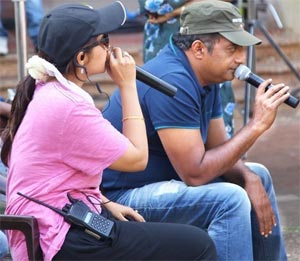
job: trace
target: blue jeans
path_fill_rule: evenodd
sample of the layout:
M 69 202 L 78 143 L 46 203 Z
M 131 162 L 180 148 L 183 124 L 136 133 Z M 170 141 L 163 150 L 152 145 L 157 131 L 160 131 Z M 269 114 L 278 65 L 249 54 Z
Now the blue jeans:
M 263 165 L 255 163 L 246 164 L 256 173 L 260 176 L 271 201 L 277 220 L 277 226 L 273 228 L 272 233 L 267 239 L 260 235 L 255 214 L 251 209 L 250 201 L 244 189 L 237 185 L 225 182 L 213 182 L 209 184 L 196 187 L 186 186 L 184 182 L 174 180 L 156 183 L 125 191 L 117 201 L 122 204 L 128 205 L 137 210 L 142 214 L 147 221 L 173 222 L 191 224 L 207 230 L 216 245 L 219 260 L 287 260 L 286 255 L 283 237 L 281 230 L 278 210 L 273 187 L 271 177 L 268 171 Z
M 35 47 L 37 47 L 38 41 L 38 33 L 40 24 L 42 19 L 44 15 L 44 12 L 42 0 L 26 0 L 25 3 L 26 18 L 27 26 L 27 32 L 31 39 Z M 1 19 L 0 21 L 0 36 L 2 36 L 7 37 L 8 35 L 6 30 L 3 26 Z M 1 12 L 1 2 L 3 1 L 0 1 L 0 14 Z
M 2 258 L 9 253 L 8 243 L 7 238 L 3 231 L 0 231 L 0 258 Z

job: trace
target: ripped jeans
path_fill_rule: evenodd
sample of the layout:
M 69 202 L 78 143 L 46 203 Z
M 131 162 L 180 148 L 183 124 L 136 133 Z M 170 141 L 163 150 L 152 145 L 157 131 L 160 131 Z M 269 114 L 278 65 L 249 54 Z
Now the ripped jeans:
M 277 226 L 273 227 L 272 234 L 266 238 L 260 235 L 257 220 L 255 214 L 251 209 L 250 201 L 244 189 L 234 184 L 226 182 L 214 182 L 209 184 L 196 187 L 186 186 L 184 182 L 172 180 L 160 182 L 125 191 L 116 201 L 119 203 L 130 206 L 138 210 L 140 214 L 144 216 L 145 220 L 155 222 L 155 221 L 191 224 L 201 228 L 206 229 L 213 240 L 217 248 L 218 260 L 287 260 L 276 200 L 271 177 L 268 171 L 263 165 L 255 163 L 248 163 L 247 166 L 260 177 L 270 199 L 277 221 Z M 113 200 L 113 193 L 108 193 L 107 196 Z

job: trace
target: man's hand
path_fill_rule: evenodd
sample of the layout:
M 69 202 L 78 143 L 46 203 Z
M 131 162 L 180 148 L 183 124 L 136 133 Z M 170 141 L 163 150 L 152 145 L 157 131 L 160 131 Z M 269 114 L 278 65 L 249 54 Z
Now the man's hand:
M 289 96 L 289 87 L 282 84 L 278 84 L 274 85 L 265 92 L 265 88 L 273 81 L 267 80 L 260 85 L 257 92 L 255 99 L 253 115 L 251 122 L 253 122 L 257 129 L 263 132 L 270 128 L 274 121 L 279 107 Z
M 167 14 L 157 16 L 149 15 L 148 20 L 149 23 L 156 24 L 160 24 L 164 23 L 173 18 L 173 17 L 172 13 L 165 13 Z
M 258 221 L 260 232 L 262 236 L 268 237 L 268 235 L 272 233 L 272 228 L 277 225 L 276 222 L 276 218 L 267 194 L 265 190 L 259 177 L 254 174 L 248 176 L 247 180 L 245 183 L 245 189 L 251 202 L 253 208 L 256 214 Z

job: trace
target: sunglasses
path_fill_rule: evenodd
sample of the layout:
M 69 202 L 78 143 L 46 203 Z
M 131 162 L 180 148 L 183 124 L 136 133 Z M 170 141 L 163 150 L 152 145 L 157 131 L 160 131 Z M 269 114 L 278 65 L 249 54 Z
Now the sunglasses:
M 103 34 L 102 38 L 84 47 L 82 50 L 85 51 L 89 50 L 99 45 L 105 46 L 104 47 L 104 49 L 109 50 L 110 47 L 108 34 Z

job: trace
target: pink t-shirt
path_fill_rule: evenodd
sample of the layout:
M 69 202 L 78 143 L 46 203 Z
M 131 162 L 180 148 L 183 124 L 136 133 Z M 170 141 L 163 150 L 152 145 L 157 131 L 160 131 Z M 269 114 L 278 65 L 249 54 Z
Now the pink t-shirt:
M 7 203 L 6 214 L 31 215 L 38 219 L 40 242 L 44 255 L 44 260 L 51 260 L 61 247 L 69 228 L 69 224 L 65 222 L 63 217 L 48 208 L 28 200 L 17 194 L 19 192 L 38 199 L 61 210 L 66 203 L 70 203 L 67 197 L 67 192 L 71 192 L 72 196 L 90 204 L 83 193 L 94 196 L 100 199 L 99 187 L 103 170 L 119 158 L 128 148 L 129 141 L 111 125 L 108 121 L 103 118 L 101 112 L 93 105 L 88 102 L 80 95 L 64 88 L 58 82 L 50 82 L 46 84 L 39 84 L 36 88 L 33 99 L 30 103 L 25 116 L 18 130 L 13 143 L 10 161 L 7 188 Z M 21 232 L 9 231 L 9 238 L 13 259 L 18 261 L 27 259 L 27 252 L 24 238 Z

